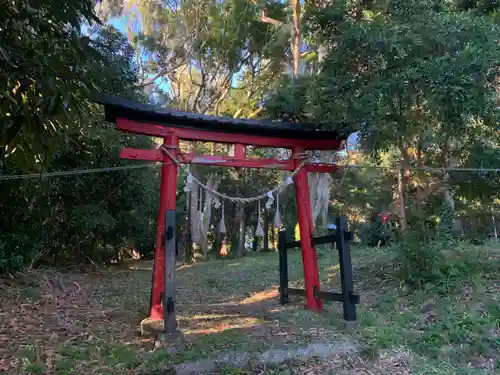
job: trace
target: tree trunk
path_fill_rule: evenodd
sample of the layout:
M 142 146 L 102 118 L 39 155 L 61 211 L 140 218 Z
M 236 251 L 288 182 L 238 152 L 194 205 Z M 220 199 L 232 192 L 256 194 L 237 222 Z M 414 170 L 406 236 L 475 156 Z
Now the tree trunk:
M 422 169 L 420 168 L 423 168 L 423 131 L 419 134 L 417 146 L 416 157 L 417 170 L 415 171 L 415 175 L 416 175 L 418 179 L 417 188 L 417 196 L 421 196 L 422 194 L 422 188 L 421 183 L 420 183 L 423 178 L 424 174 Z M 421 202 L 417 200 L 416 199 L 415 206 L 416 208 L 419 213 L 421 212 Z
M 406 232 L 408 228 L 407 218 L 406 211 L 406 202 L 404 192 L 403 172 L 402 169 L 398 169 L 398 185 L 397 187 L 399 203 L 399 208 L 398 212 L 400 221 L 401 229 L 404 232 Z
M 265 209 L 263 212 L 264 220 L 264 229 L 263 246 L 263 250 L 264 252 L 268 252 L 269 250 L 269 210 Z
M 253 230 L 254 235 L 252 247 L 253 254 L 255 255 L 257 251 L 258 247 L 258 236 L 257 238 L 256 234 L 258 223 L 258 221 L 257 221 L 254 227 L 254 232 Z
M 199 187 L 195 184 L 191 191 L 190 206 L 190 221 L 189 225 L 191 234 L 192 244 L 193 257 L 196 259 L 203 259 L 203 252 L 200 245 L 202 240 L 201 236 L 200 209 L 200 200 Z
M 191 234 L 191 193 L 189 190 L 186 194 L 186 201 L 185 226 L 183 246 L 184 246 L 184 263 L 192 263 L 195 261 L 194 256 L 192 239 Z
M 496 224 L 494 213 L 492 208 L 491 211 L 492 215 L 491 215 L 493 227 L 493 231 L 495 239 L 495 240 L 498 244 L 499 241 L 498 238 L 498 234 Z
M 200 243 L 203 253 L 204 260 L 208 259 L 208 232 L 210 228 L 212 209 L 213 195 L 207 191 L 205 198 L 205 202 L 203 202 L 203 216 L 204 220 L 201 226 L 201 243 Z M 217 190 L 219 185 L 219 181 L 213 175 L 207 180 L 207 185 L 210 189 Z
M 239 203 L 238 208 L 238 217 L 239 225 L 238 246 L 238 257 L 240 257 L 244 255 L 245 249 L 245 222 L 244 205 Z
M 271 225 L 271 239 L 272 249 L 275 250 L 276 250 L 275 233 L 275 228 L 273 222 Z
M 226 239 L 228 246 L 233 253 L 233 257 L 238 255 L 237 249 L 239 224 L 238 213 L 238 209 L 237 204 L 233 201 L 231 208 L 229 215 L 227 216 L 231 218 L 226 224 L 227 230 Z
M 296 78 L 300 73 L 301 46 L 301 31 L 300 18 L 301 6 L 299 0 L 292 0 L 291 2 L 293 17 L 293 25 L 292 42 L 293 66 L 293 74 Z

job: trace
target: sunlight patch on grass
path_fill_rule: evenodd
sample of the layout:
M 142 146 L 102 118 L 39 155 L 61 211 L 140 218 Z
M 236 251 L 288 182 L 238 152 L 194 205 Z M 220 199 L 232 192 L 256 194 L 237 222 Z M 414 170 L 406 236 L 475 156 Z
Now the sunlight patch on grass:
M 256 303 L 268 300 L 279 296 L 279 294 L 276 288 L 274 288 L 274 289 L 262 291 L 262 292 L 255 293 L 251 296 L 240 301 L 238 304 L 242 305 Z
M 214 327 L 208 328 L 190 329 L 184 330 L 184 335 L 201 334 L 220 333 L 228 330 L 237 329 L 241 329 L 255 327 L 261 325 L 261 321 L 255 318 L 241 318 L 229 323 L 219 323 Z
M 183 319 L 196 321 L 197 320 L 206 320 L 225 319 L 238 318 L 241 316 L 237 314 L 197 314 L 195 315 L 179 315 L 178 318 L 182 320 Z
M 189 269 L 194 267 L 195 266 L 194 262 L 193 264 L 185 264 L 181 265 L 176 268 L 176 271 L 179 271 Z

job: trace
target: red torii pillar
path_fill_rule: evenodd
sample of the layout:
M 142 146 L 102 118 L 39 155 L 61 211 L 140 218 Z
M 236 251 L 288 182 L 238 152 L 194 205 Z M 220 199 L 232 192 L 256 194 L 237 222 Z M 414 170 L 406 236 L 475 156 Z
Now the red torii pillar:
M 296 193 L 297 210 L 300 234 L 301 251 L 303 266 L 307 308 L 313 311 L 321 311 L 323 308 L 322 300 L 315 297 L 315 292 L 320 290 L 320 284 L 316 251 L 312 244 L 313 225 L 312 222 L 312 211 L 310 197 L 307 168 L 302 168 L 294 177 Z M 294 160 L 295 168 L 299 167 L 301 160 L 296 156 L 304 152 L 303 148 L 296 147 L 292 149 L 293 153 L 296 157 Z
M 162 298 L 162 292 L 164 288 L 165 273 L 164 275 L 165 245 L 164 237 L 165 229 L 165 215 L 168 210 L 176 210 L 176 196 L 178 173 L 178 165 L 171 160 L 169 156 L 163 153 L 162 159 L 160 191 L 160 197 L 155 251 L 153 273 L 153 282 L 151 296 L 151 309 L 149 319 L 154 320 L 163 321 L 164 317 L 164 308 Z M 164 137 L 163 145 L 168 148 L 173 157 L 177 159 L 178 153 L 179 139 L 176 135 Z M 175 262 L 175 259 L 171 261 Z

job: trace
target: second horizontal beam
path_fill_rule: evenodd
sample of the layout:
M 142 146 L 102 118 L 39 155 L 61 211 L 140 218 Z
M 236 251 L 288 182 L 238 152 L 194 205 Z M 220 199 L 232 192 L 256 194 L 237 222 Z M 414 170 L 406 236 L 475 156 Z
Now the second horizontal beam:
M 266 159 L 262 158 L 241 158 L 228 156 L 208 155 L 197 155 L 193 153 L 180 153 L 178 161 L 183 164 L 190 164 L 216 166 L 242 168 L 273 169 L 294 171 L 294 164 L 292 160 L 279 160 L 270 158 Z M 161 150 L 157 149 L 147 149 L 123 148 L 120 152 L 120 157 L 124 159 L 139 160 L 144 160 L 154 162 L 163 162 L 163 154 Z M 312 164 L 305 167 L 308 172 L 333 172 L 337 169 L 337 165 L 328 165 L 322 164 L 320 165 Z

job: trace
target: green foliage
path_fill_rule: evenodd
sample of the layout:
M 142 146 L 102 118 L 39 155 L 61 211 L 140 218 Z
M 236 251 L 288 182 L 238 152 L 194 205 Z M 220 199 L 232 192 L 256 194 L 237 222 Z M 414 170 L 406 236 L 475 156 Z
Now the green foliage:
M 0 274 L 5 274 L 12 270 L 17 270 L 24 266 L 30 258 L 31 254 L 25 250 L 29 241 L 28 237 L 18 232 L 19 233 L 4 233 L 0 234 Z
M 458 156 L 461 144 L 465 148 L 495 130 L 498 113 L 495 109 L 494 70 L 500 48 L 496 40 L 500 30 L 487 17 L 477 17 L 464 13 L 436 12 L 433 1 L 391 1 L 385 11 L 358 19 L 349 18 L 349 9 L 342 8 L 337 1 L 331 7 L 321 11 L 322 19 L 312 18 L 311 30 L 322 30 L 315 35 L 323 43 L 332 47 L 318 74 L 286 85 L 267 105 L 271 114 L 290 113 L 291 118 L 310 118 L 328 128 L 333 127 L 342 132 L 354 128 L 361 129 L 365 137 L 371 140 L 376 150 L 386 150 L 392 147 L 417 147 L 418 135 L 423 132 L 426 164 L 439 163 L 435 145 L 445 145 L 453 138 L 456 148 L 447 147 L 450 156 Z M 325 27 L 326 22 L 342 25 L 340 29 Z M 299 94 L 287 95 L 295 90 L 299 90 Z
M 312 102 L 311 110 L 318 119 L 336 118 L 340 120 L 359 124 L 367 137 L 374 137 L 377 141 L 377 148 L 385 148 L 396 143 L 398 137 L 407 144 L 412 144 L 412 139 L 422 130 L 431 131 L 428 127 L 434 123 L 431 135 L 437 143 L 451 133 L 478 131 L 475 136 L 479 135 L 479 127 L 470 126 L 475 118 L 488 127 L 495 126 L 494 95 L 487 76 L 498 56 L 498 47 L 495 41 L 497 31 L 491 32 L 492 25 L 484 20 L 463 15 L 451 15 L 444 13 L 430 13 L 402 25 L 397 22 L 378 19 L 364 25 L 353 24 L 346 27 L 341 42 L 328 57 L 311 95 Z
M 456 354 L 458 360 L 461 353 L 466 352 L 469 356 L 489 355 L 494 351 L 498 350 L 499 344 L 495 338 L 490 335 L 490 332 L 496 328 L 494 322 L 489 316 L 479 314 L 475 312 L 455 311 L 449 311 L 445 319 L 438 321 L 427 328 L 419 342 L 415 342 L 412 346 L 417 352 L 424 353 L 432 357 L 438 358 L 442 356 L 442 352 L 446 345 L 459 348 Z
M 135 87 L 138 78 L 134 51 L 125 37 L 110 27 L 93 27 L 90 36 L 81 35 L 80 28 L 84 19 L 90 22 L 94 19 L 91 2 L 79 2 L 70 7 L 67 2 L 56 2 L 35 5 L 31 2 L 10 2 L 0 18 L 0 27 L 8 32 L 1 33 L 0 40 L 4 62 L 0 71 L 0 120 L 3 124 L 0 136 L 0 175 L 4 175 L 111 167 L 125 164 L 119 158 L 119 151 L 122 146 L 149 148 L 152 144 L 150 139 L 120 135 L 110 124 L 104 122 L 100 108 L 88 100 L 88 94 L 93 90 L 138 100 L 143 100 Z M 134 248 L 148 252 L 153 246 L 157 199 L 157 170 L 145 169 L 26 180 L 0 181 L 0 187 L 4 193 L 0 198 L 0 208 L 5 214 L 0 219 L 0 274 L 13 272 L 25 266 L 41 264 L 63 265 L 69 262 L 102 264 L 119 257 L 123 249 Z
M 495 88 L 500 48 L 497 40 L 500 30 L 488 11 L 479 11 L 484 2 L 472 2 L 468 5 L 457 2 L 402 0 L 358 2 L 338 0 L 323 8 L 311 7 L 306 14 L 308 38 L 328 50 L 317 74 L 286 82 L 265 104 L 269 115 L 299 121 L 311 121 L 344 134 L 353 130 L 361 130 L 368 153 L 376 157 L 375 167 L 408 168 L 431 166 L 439 168 L 476 167 L 493 168 L 498 159 L 498 115 Z M 384 178 L 384 173 L 379 170 L 366 177 L 348 171 L 342 188 L 347 194 L 338 193 L 337 187 L 331 187 L 337 201 L 335 210 L 366 217 L 377 207 L 400 216 L 401 223 L 408 222 L 409 230 L 397 245 L 401 268 L 401 277 L 411 285 L 421 288 L 428 284 L 443 284 L 444 290 L 455 276 L 464 272 L 466 266 L 448 262 L 442 251 L 452 243 L 452 228 L 457 209 L 464 215 L 473 211 L 472 203 L 484 212 L 498 193 L 498 173 L 472 172 L 427 173 L 415 171 L 403 183 L 403 194 L 396 189 L 397 171 Z M 359 235 L 370 243 L 387 238 L 380 225 L 363 225 Z M 384 196 L 384 192 L 393 192 L 389 199 L 402 199 L 406 218 Z M 455 208 L 443 196 L 461 197 Z M 390 154 L 391 163 L 387 165 L 381 161 Z M 464 12 L 474 7 L 478 11 Z
M 495 0 L 454 0 L 450 2 L 454 8 L 459 11 L 468 11 L 473 12 L 477 14 L 486 14 L 497 13 L 500 9 L 500 3 Z
M 404 241 L 393 246 L 392 250 L 396 253 L 396 262 L 398 266 L 398 276 L 409 286 L 416 289 L 429 290 L 445 294 L 452 292 L 463 287 L 465 281 L 471 285 L 481 278 L 484 272 L 491 272 L 486 253 L 479 248 L 471 252 L 468 248 L 472 245 L 457 241 L 435 238 L 423 240 L 421 231 L 411 230 L 405 237 Z
M 37 160 L 47 160 L 46 150 L 53 145 L 50 136 L 61 130 L 64 125 L 60 121 L 69 110 L 77 110 L 81 96 L 75 93 L 84 91 L 90 92 L 94 83 L 89 77 L 89 73 L 85 68 L 92 51 L 90 40 L 80 34 L 80 23 L 85 19 L 91 22 L 95 20 L 92 1 L 81 1 L 71 5 L 63 1 L 39 2 L 16 1 L 3 3 L 0 19 L 0 62 L 1 66 L 0 73 L 0 120 L 3 124 L 0 136 L 0 158 L 19 149 L 26 151 L 30 150 L 28 163 L 32 164 Z
M 367 223 L 360 228 L 359 235 L 362 245 L 372 246 L 371 247 L 380 245 L 382 246 L 390 244 L 395 238 L 396 232 L 391 229 L 391 225 L 388 223 L 383 223 L 381 218 L 379 215 L 373 214 L 368 223 Z

